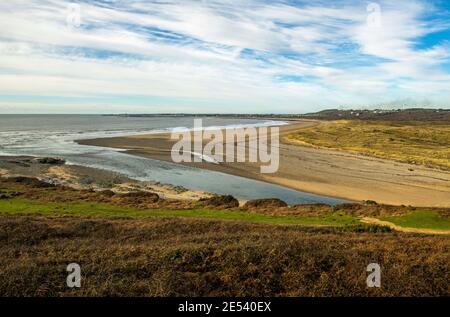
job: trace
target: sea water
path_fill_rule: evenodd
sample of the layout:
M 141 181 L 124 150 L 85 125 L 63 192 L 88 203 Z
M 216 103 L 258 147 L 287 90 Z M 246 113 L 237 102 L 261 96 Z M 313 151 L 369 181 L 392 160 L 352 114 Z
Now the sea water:
M 192 117 L 181 116 L 140 117 L 91 115 L 0 115 L 0 155 L 58 156 L 64 158 L 68 164 L 73 164 L 104 169 L 122 173 L 137 180 L 161 182 L 214 193 L 232 195 L 240 199 L 279 198 L 290 204 L 309 203 L 327 203 L 333 205 L 342 202 L 342 200 L 306 193 L 263 182 L 217 172 L 196 168 L 130 155 L 119 149 L 83 145 L 77 144 L 75 140 L 94 138 L 132 135 L 152 133 L 169 132 L 174 128 L 192 128 L 194 121 Z M 257 120 L 251 119 L 237 119 L 206 117 L 203 121 L 203 127 L 236 127 L 282 125 L 287 123 L 280 121 Z

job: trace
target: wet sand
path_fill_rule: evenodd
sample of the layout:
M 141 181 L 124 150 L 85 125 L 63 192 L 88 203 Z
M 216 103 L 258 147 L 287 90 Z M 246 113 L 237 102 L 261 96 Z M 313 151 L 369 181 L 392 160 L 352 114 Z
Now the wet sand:
M 327 124 L 319 121 L 298 121 L 286 126 L 280 127 L 280 163 L 279 170 L 273 174 L 260 174 L 260 163 L 225 163 L 215 164 L 206 162 L 194 163 L 179 163 L 185 165 L 212 170 L 253 179 L 269 182 L 305 192 L 357 201 L 370 200 L 385 204 L 439 207 L 450 207 L 450 172 L 415 165 L 332 150 L 309 147 L 291 143 L 285 140 L 285 136 L 293 132 L 320 124 Z M 164 161 L 172 162 L 171 149 L 176 140 L 171 140 L 168 133 L 121 137 L 93 139 L 76 141 L 81 144 L 126 149 L 131 154 Z

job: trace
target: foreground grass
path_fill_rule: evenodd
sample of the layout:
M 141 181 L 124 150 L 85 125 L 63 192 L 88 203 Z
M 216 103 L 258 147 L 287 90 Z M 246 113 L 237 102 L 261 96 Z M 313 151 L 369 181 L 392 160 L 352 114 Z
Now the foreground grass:
M 100 217 L 126 217 L 133 218 L 166 217 L 205 218 L 213 219 L 232 220 L 258 223 L 279 224 L 341 226 L 358 224 L 359 220 L 355 217 L 338 213 L 327 213 L 321 216 L 313 217 L 291 216 L 275 216 L 237 211 L 202 209 L 180 210 L 155 210 L 151 209 L 147 210 L 128 208 L 99 203 L 83 202 L 59 203 L 42 202 L 18 198 L 0 200 L 0 214 L 7 215 L 24 215 L 67 216 Z
M 345 232 L 336 227 L 287 226 L 188 218 L 158 217 L 135 219 L 126 218 L 27 216 L 0 216 L 0 296 L 228 296 L 232 297 L 251 296 L 255 297 L 272 296 L 449 296 L 450 256 L 450 237 L 393 233 Z M 379 263 L 382 268 L 382 288 L 368 288 L 366 283 L 368 263 Z M 82 267 L 82 288 L 67 288 L 67 265 L 76 262 Z
M 400 216 L 381 217 L 380 220 L 387 221 L 391 222 L 399 226 L 407 228 L 433 229 L 438 230 L 450 230 L 450 218 L 444 217 L 437 212 L 433 211 L 420 210 L 418 211 L 410 212 L 404 215 Z
M 309 129 L 305 129 L 298 133 L 288 136 L 289 140 L 311 145 L 331 148 L 406 162 L 450 169 L 450 125 L 421 122 L 406 123 L 394 122 L 378 122 L 351 120 L 342 120 Z

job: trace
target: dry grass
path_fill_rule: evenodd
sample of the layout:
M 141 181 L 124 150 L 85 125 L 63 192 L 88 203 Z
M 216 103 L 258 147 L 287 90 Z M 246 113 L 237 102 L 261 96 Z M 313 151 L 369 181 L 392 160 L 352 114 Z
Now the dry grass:
M 343 120 L 304 130 L 296 134 L 290 135 L 287 139 L 305 144 L 342 150 L 373 156 L 446 169 L 450 169 L 450 125 L 446 123 L 412 122 L 378 122 L 351 120 Z
M 313 228 L 249 224 L 207 220 L 161 218 L 136 220 L 73 218 L 27 217 L 1 216 L 0 224 L 0 295 L 6 296 L 253 296 L 425 296 L 450 295 L 450 238 L 390 233 L 352 233 L 340 228 Z M 82 286 L 79 290 L 66 288 L 66 266 L 72 261 L 82 266 Z M 366 288 L 366 266 L 372 262 L 380 263 L 382 270 L 382 286 L 379 290 Z
M 364 225 L 354 221 L 325 226 L 324 216 L 332 210 L 324 205 L 312 205 L 274 208 L 275 217 L 259 211 L 199 210 L 180 210 L 175 203 L 146 201 L 140 195 L 115 196 L 87 191 L 79 191 L 61 187 L 48 187 L 35 180 L 27 179 L 19 183 L 3 180 L 0 185 L 2 196 L 0 203 L 0 296 L 333 296 L 427 296 L 450 295 L 450 236 L 431 236 L 394 233 L 383 227 Z M 408 207 L 348 204 L 338 206 L 336 210 L 350 220 L 359 215 L 401 216 L 410 211 Z M 374 261 L 382 265 L 382 289 L 370 289 L 366 287 L 366 266 Z M 82 266 L 82 288 L 70 289 L 66 287 L 67 265 L 74 261 Z M 144 208 L 173 207 L 154 217 L 145 214 L 157 211 Z M 222 218 L 227 220 L 197 219 L 205 214 L 210 218 Z M 448 216 L 448 210 L 435 210 L 444 216 Z M 300 225 L 305 219 L 319 220 Z M 257 221 L 268 218 L 270 222 Z

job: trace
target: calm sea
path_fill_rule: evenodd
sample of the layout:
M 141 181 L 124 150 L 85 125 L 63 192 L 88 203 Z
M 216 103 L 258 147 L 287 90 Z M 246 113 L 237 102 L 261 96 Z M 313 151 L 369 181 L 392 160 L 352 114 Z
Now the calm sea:
M 90 115 L 0 115 L 0 155 L 56 156 L 65 158 L 69 164 L 74 164 L 104 169 L 123 173 L 134 179 L 149 181 L 157 181 L 220 194 L 230 194 L 241 199 L 249 199 L 274 197 L 279 198 L 291 204 L 319 202 L 333 204 L 341 202 L 341 200 L 309 194 L 262 182 L 216 172 L 182 166 L 170 163 L 129 155 L 115 149 L 79 145 L 73 140 L 93 138 L 164 132 L 177 127 L 191 128 L 193 124 L 193 118 L 185 117 L 150 117 L 146 118 Z M 203 118 L 203 127 L 248 126 L 273 125 L 271 121 L 243 119 Z

